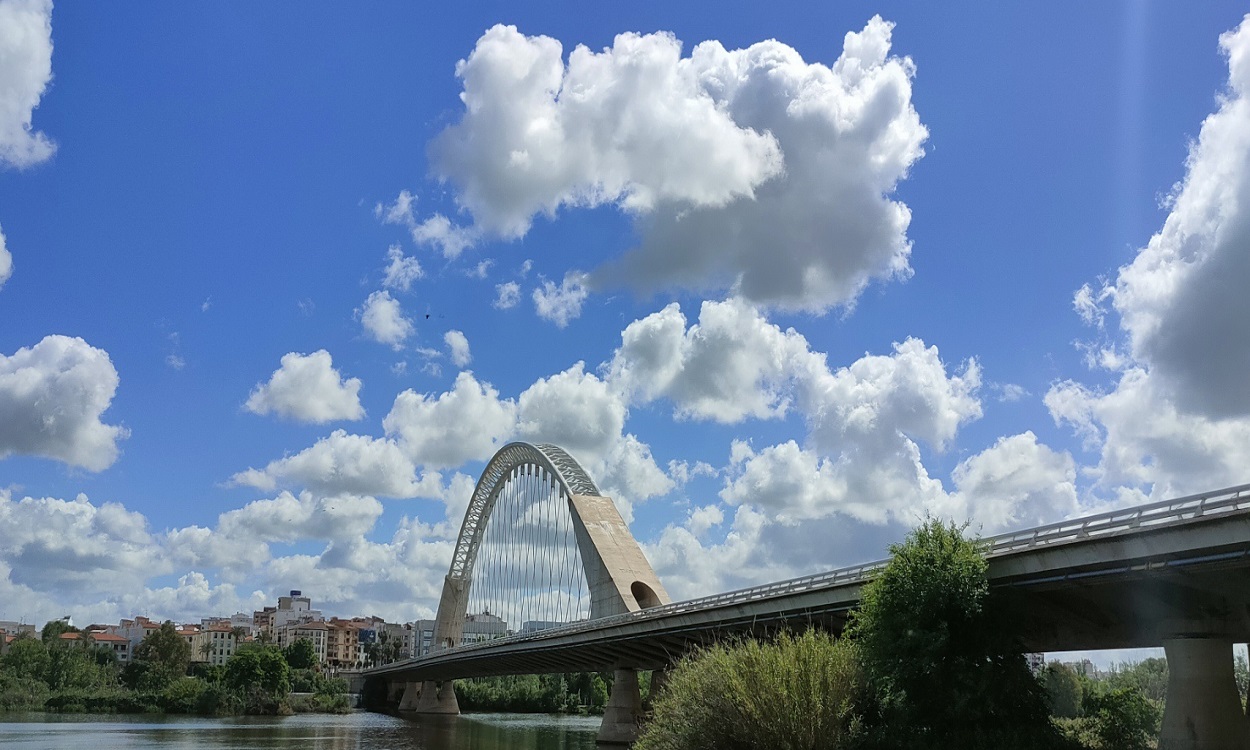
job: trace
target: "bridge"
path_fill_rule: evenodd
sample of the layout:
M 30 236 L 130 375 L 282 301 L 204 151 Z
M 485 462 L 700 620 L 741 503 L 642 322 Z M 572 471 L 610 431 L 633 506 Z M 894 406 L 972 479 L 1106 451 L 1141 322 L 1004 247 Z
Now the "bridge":
M 863 585 L 886 564 L 885 560 L 683 602 L 672 602 L 614 506 L 570 455 L 556 446 L 515 443 L 504 446 L 486 466 L 469 503 L 442 594 L 431 649 L 417 657 L 367 670 L 366 675 L 387 681 L 401 711 L 428 714 L 458 714 L 453 680 L 478 676 L 612 670 L 615 678 L 599 735 L 600 742 L 626 744 L 635 738 L 642 711 L 637 682 L 638 670 L 664 670 L 690 650 L 733 634 L 767 635 L 781 628 L 821 627 L 838 633 L 858 602 Z M 1012 616 L 1024 645 L 1034 652 L 1163 646 L 1170 666 L 1167 702 L 1159 748 L 1163 750 L 1250 748 L 1250 728 L 1233 677 L 1232 644 L 1250 641 L 1250 484 L 985 538 L 991 585 Z

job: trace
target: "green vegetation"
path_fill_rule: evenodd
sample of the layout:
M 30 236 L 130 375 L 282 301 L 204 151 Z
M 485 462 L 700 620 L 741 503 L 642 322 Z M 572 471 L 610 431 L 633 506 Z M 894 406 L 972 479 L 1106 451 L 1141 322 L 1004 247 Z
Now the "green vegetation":
M 134 659 L 123 671 L 123 681 L 133 689 L 158 693 L 186 674 L 191 660 L 191 647 L 184 637 L 179 635 L 173 623 L 167 620 L 160 628 L 147 635 L 135 650 Z
M 611 676 L 594 673 L 569 673 L 561 674 L 490 677 L 459 680 L 456 684 L 457 698 L 462 711 L 504 711 L 522 713 L 545 713 L 568 712 L 602 713 L 610 690 Z
M 1077 706 L 1074 712 L 1065 702 L 1061 713 L 1059 703 L 1052 697 L 1052 709 L 1058 725 L 1067 737 L 1082 747 L 1097 750 L 1145 750 L 1153 747 L 1160 728 L 1167 683 L 1167 667 L 1165 659 L 1151 658 L 1135 664 L 1123 664 L 1098 680 L 1077 674 L 1070 666 L 1054 663 L 1047 665 L 1041 677 L 1049 693 L 1057 678 L 1065 685 L 1076 683 Z
M 54 621 L 45 626 L 41 638 L 25 637 L 14 640 L 0 661 L 0 711 L 35 711 L 113 713 L 176 713 L 210 715 L 249 714 L 284 714 L 296 711 L 344 712 L 350 709 L 344 681 L 328 677 L 312 669 L 292 670 L 282 651 L 275 646 L 243 645 L 224 667 L 196 664 L 190 667 L 190 646 L 169 621 L 147 636 L 135 650 L 134 660 L 121 669 L 112 650 L 81 641 L 60 638 L 61 633 L 72 632 L 64 622 Z M 310 695 L 289 696 L 293 687 Z
M 1050 721 L 1043 689 L 1027 668 L 1022 651 L 990 595 L 987 574 L 988 565 L 977 542 L 964 538 L 962 527 L 928 519 L 901 544 L 892 546 L 890 563 L 866 586 L 851 628 L 876 704 L 868 708 L 874 746 L 886 748 L 1044 748 L 1061 746 L 1062 740 Z
M 662 696 L 656 701 L 653 719 L 635 747 L 639 750 L 732 750 L 767 747 L 800 750 L 838 750 L 863 739 L 864 726 L 856 710 L 862 688 L 861 670 L 855 648 L 848 642 L 811 629 L 798 637 L 782 634 L 772 643 L 745 641 L 714 646 L 686 660 L 674 670 Z
M 312 641 L 306 638 L 301 638 L 296 640 L 284 649 L 282 654 L 289 666 L 293 669 L 309 669 L 317 664 L 317 656 L 315 647 Z

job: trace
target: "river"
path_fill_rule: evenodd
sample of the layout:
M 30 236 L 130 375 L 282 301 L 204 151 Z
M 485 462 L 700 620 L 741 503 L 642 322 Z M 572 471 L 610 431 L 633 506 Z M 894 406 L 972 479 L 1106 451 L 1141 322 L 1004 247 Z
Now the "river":
M 267 750 L 281 748 L 293 750 L 474 750 L 593 750 L 600 717 L 513 714 L 471 714 L 453 717 L 424 717 L 417 722 L 381 714 L 357 712 L 344 715 L 307 714 L 288 717 L 235 717 L 215 719 L 154 715 L 103 716 L 99 715 L 0 714 L 0 747 L 37 750 L 129 750 L 133 748 Z

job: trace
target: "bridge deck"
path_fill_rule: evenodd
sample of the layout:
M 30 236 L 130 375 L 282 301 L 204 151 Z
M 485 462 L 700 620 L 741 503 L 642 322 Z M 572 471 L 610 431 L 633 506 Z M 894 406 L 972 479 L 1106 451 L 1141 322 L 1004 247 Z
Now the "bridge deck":
M 1159 645 L 1163 629 L 1177 623 L 1219 620 L 1241 638 L 1250 638 L 1250 546 L 1250 484 L 1091 516 L 984 539 L 992 582 L 1021 622 L 1026 645 L 1036 651 Z M 620 665 L 652 669 L 670 663 L 691 648 L 726 635 L 764 632 L 782 626 L 816 624 L 837 630 L 858 601 L 861 586 L 887 562 L 883 560 L 789 580 L 442 651 L 368 670 L 368 674 L 408 680 L 439 680 L 486 675 L 598 670 Z

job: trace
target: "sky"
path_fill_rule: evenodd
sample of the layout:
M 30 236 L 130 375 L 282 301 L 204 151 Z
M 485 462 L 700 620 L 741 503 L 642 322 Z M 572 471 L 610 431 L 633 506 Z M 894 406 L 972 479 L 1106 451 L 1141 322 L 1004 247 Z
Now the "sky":
M 632 3 L 594 9 L 562 3 L 372 4 L 107 3 L 0 0 L 0 620 L 106 622 L 137 614 L 186 620 L 253 609 L 300 588 L 327 614 L 408 620 L 433 614 L 467 499 L 485 461 L 509 440 L 557 443 L 575 456 L 617 504 L 675 600 L 881 559 L 925 515 L 955 519 L 990 534 L 1250 481 L 1250 294 L 1250 22 L 1236 3 L 1109 2 L 1092 4 Z

